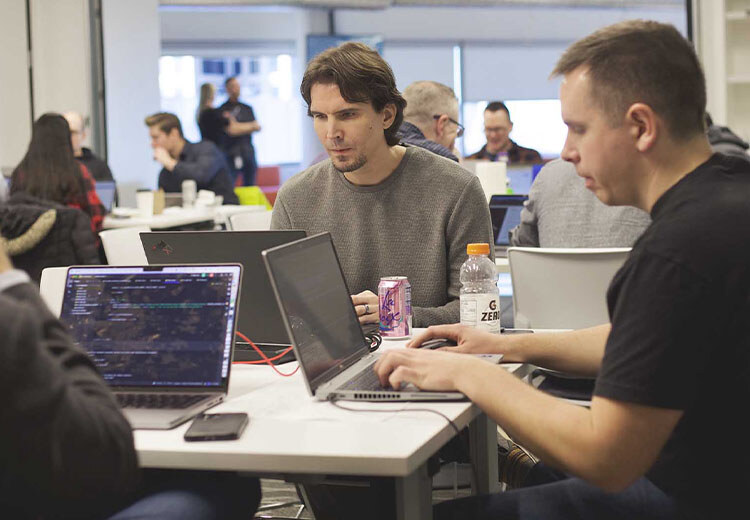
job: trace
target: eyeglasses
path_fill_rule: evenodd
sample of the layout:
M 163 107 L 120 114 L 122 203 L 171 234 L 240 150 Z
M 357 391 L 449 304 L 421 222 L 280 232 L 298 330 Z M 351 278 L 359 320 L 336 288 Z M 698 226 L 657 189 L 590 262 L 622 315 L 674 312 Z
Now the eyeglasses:
M 464 130 L 464 126 L 457 121 L 449 117 L 448 116 L 448 120 L 456 125 L 457 125 L 457 132 L 456 136 L 459 137 L 463 136 Z M 443 116 L 441 115 L 435 115 L 432 117 L 436 120 Z

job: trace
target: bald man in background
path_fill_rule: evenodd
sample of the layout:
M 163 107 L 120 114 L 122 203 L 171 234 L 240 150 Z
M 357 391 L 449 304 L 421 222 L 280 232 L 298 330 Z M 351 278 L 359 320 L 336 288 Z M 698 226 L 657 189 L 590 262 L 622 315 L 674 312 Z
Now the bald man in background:
M 97 156 L 88 148 L 81 146 L 86 137 L 84 120 L 81 114 L 73 111 L 68 111 L 63 114 L 70 127 L 71 133 L 71 142 L 73 149 L 74 155 L 78 161 L 84 164 L 96 181 L 114 181 L 112 173 L 106 162 Z

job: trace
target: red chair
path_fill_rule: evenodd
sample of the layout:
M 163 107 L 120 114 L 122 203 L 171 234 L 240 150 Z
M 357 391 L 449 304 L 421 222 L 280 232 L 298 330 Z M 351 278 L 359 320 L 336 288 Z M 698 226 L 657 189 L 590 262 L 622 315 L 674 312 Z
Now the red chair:
M 256 173 L 256 184 L 263 192 L 271 205 L 274 204 L 280 185 L 280 166 L 258 166 Z

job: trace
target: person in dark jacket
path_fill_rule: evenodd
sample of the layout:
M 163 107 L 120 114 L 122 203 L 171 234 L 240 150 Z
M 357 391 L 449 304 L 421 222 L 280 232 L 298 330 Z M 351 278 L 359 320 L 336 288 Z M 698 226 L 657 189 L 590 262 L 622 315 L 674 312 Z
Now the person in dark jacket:
M 149 129 L 154 159 L 160 163 L 163 167 L 159 175 L 158 186 L 168 193 L 181 192 L 183 180 L 196 180 L 197 189 L 209 190 L 223 197 L 224 204 L 238 204 L 226 161 L 216 145 L 209 141 L 190 143 L 184 138 L 180 121 L 174 114 L 161 112 L 151 115 L 144 120 Z
M 33 124 L 32 135 L 27 152 L 12 174 L 10 190 L 11 194 L 23 191 L 30 195 L 82 210 L 90 219 L 92 231 L 97 234 L 102 228 L 103 219 L 106 212 L 95 190 L 95 182 L 85 166 L 74 159 L 70 129 L 65 117 L 54 113 L 45 113 Z
M 714 124 L 710 115 L 707 112 L 705 116 L 707 131 L 707 136 L 713 150 L 724 154 L 742 158 L 750 161 L 748 153 L 749 144 L 727 127 Z
M 0 204 L 0 239 L 17 266 L 25 271 L 38 285 L 42 270 L 47 267 L 64 266 L 79 264 L 90 265 L 100 263 L 96 240 L 91 230 L 88 218 L 82 211 L 37 198 L 23 192 L 13 193 L 8 201 Z
M 2 518 L 43 520 L 47 519 L 174 520 L 188 518 L 196 520 L 252 518 L 260 500 L 258 478 L 239 476 L 230 472 L 162 470 L 145 470 L 139 473 L 131 428 L 89 356 L 73 342 L 65 327 L 47 308 L 24 272 L 15 269 L 0 244 L 0 389 L 4 403 L 0 410 L 0 510 Z

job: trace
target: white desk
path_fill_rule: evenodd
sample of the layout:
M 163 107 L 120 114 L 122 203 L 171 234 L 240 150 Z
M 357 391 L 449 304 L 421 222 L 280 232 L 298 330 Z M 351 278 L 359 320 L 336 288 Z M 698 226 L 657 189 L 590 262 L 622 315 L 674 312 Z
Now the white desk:
M 251 421 L 238 441 L 185 443 L 182 437 L 189 423 L 170 431 L 135 430 L 135 441 L 141 467 L 244 471 L 269 477 L 315 480 L 316 475 L 357 475 L 394 477 L 396 482 L 397 519 L 432 519 L 431 482 L 427 472 L 427 460 L 452 438 L 455 432 L 445 419 L 433 413 L 413 411 L 395 412 L 412 408 L 432 408 L 450 417 L 459 429 L 470 425 L 472 459 L 475 463 L 479 481 L 475 491 L 482 493 L 498 492 L 496 425 L 469 402 L 421 403 L 376 403 L 342 402 L 344 406 L 366 409 L 395 410 L 391 413 L 358 413 L 339 409 L 327 402 L 315 402 L 307 392 L 300 372 L 286 379 L 264 366 L 233 365 L 228 400 L 211 411 L 246 411 Z M 400 346 L 403 342 L 384 341 L 383 350 Z M 287 373 L 296 368 L 296 363 L 288 363 L 278 368 Z
M 127 217 L 115 217 L 111 214 L 104 217 L 103 229 L 124 228 L 138 226 L 147 226 L 154 230 L 166 229 L 203 223 L 209 224 L 225 224 L 230 215 L 247 212 L 258 212 L 267 210 L 264 206 L 247 205 L 243 206 L 233 205 L 213 207 L 180 208 L 176 207 L 166 208 L 164 213 L 148 217 L 144 217 L 135 215 Z M 124 211 L 131 211 L 129 208 Z M 133 208 L 132 212 L 137 212 Z

